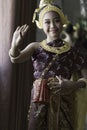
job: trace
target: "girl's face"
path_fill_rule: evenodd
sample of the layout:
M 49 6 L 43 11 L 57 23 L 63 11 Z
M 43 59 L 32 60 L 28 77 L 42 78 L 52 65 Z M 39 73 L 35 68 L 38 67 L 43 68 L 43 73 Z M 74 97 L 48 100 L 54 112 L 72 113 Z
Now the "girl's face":
M 43 29 L 46 35 L 47 35 L 47 39 L 49 39 L 49 41 L 58 39 L 62 30 L 62 23 L 59 15 L 58 14 L 58 13 L 51 11 L 49 12 L 48 12 L 44 15 L 43 20 Z

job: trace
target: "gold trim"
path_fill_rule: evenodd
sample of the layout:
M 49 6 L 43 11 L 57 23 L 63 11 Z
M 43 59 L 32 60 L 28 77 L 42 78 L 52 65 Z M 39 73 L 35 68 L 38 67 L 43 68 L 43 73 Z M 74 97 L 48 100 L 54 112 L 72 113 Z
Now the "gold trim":
M 38 28 L 42 29 L 43 27 L 42 23 L 43 25 L 43 20 L 44 14 L 50 11 L 54 11 L 59 14 L 62 22 L 62 24 L 68 24 L 69 22 L 68 18 L 66 17 L 68 16 L 65 16 L 61 9 L 60 9 L 54 5 L 49 4 L 48 3 L 46 7 L 45 7 L 40 11 L 41 8 L 36 9 L 33 16 L 33 23 L 35 21 Z M 36 12 L 37 14 L 40 10 L 39 16 L 39 20 L 36 20 Z
M 41 47 L 47 51 L 54 53 L 59 54 L 66 52 L 69 50 L 70 50 L 71 47 L 70 44 L 64 41 L 63 42 L 64 45 L 60 47 L 54 47 L 47 45 L 46 40 L 43 40 L 40 44 Z
M 54 11 L 58 13 L 60 16 L 61 20 L 63 24 L 67 24 L 69 22 L 67 18 L 61 10 L 57 7 L 53 5 L 49 4 L 44 8 L 43 8 L 39 15 L 39 22 L 42 24 L 43 22 L 42 23 L 44 15 L 44 14 L 50 11 Z M 42 26 L 42 25 L 41 25 L 41 26 Z

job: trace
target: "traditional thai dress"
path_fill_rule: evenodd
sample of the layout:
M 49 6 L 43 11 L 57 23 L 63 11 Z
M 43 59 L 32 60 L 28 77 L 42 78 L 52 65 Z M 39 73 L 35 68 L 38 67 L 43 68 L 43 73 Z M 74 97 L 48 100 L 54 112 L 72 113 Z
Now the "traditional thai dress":
M 33 102 L 33 89 L 32 87 L 31 100 L 30 110 L 29 117 L 29 125 L 28 130 L 75 130 L 76 119 L 75 116 L 76 112 L 75 105 L 76 100 L 75 97 L 75 91 L 70 91 L 69 93 L 69 89 L 62 93 L 60 92 L 56 93 L 52 95 L 50 93 L 50 98 L 48 103 L 42 102 Z M 51 77 L 55 78 L 55 76 L 60 76 L 65 79 L 69 79 L 70 80 L 73 73 L 80 73 L 80 71 L 84 65 L 84 61 L 82 57 L 79 54 L 78 50 L 75 48 L 70 47 L 67 51 L 63 52 L 62 53 L 58 55 L 58 57 L 53 64 L 49 70 L 45 75 L 44 78 L 46 79 L 53 78 Z M 32 57 L 32 59 L 34 70 L 34 76 L 35 80 L 40 78 L 43 71 L 47 66 L 55 54 L 55 52 L 51 52 L 41 46 L 40 47 L 36 49 Z M 47 45 L 48 45 L 55 48 L 57 47 L 61 48 L 60 47 L 64 46 L 64 42 L 61 40 L 55 40 L 55 41 L 47 43 Z

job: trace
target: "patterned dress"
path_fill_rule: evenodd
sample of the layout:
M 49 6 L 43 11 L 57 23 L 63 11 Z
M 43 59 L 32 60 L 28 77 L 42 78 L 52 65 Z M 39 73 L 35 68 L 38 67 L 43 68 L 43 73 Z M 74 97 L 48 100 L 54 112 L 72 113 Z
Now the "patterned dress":
M 75 105 L 74 105 L 76 101 L 75 100 L 75 92 L 73 91 L 69 93 L 67 89 L 63 94 L 58 93 L 51 96 L 50 95 L 51 99 L 50 102 L 48 104 L 42 103 L 36 103 L 32 102 L 33 92 L 33 88 L 32 90 L 31 97 L 31 101 L 29 117 L 29 125 L 28 130 L 74 130 L 75 124 L 76 123 L 75 116 Z M 82 56 L 80 56 L 78 50 L 75 49 L 77 48 L 71 48 L 68 51 L 61 54 L 59 54 L 58 58 L 57 58 L 52 66 L 45 76 L 45 79 L 48 79 L 52 77 L 58 76 L 62 75 L 60 76 L 64 78 L 70 80 L 73 73 L 80 73 L 80 71 L 84 65 L 84 61 Z M 34 53 L 32 57 L 32 59 L 34 70 L 34 77 L 35 79 L 39 79 L 40 78 L 43 71 L 51 60 L 55 54 L 56 53 L 49 52 L 45 50 L 41 47 L 39 47 Z M 55 40 L 55 41 L 47 43 L 50 46 L 56 47 L 60 47 L 63 46 L 63 41 L 61 40 Z

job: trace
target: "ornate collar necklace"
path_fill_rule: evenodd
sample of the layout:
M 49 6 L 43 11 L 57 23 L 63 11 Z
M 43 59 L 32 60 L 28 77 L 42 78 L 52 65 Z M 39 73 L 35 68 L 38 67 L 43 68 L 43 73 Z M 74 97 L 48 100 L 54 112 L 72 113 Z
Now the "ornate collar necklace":
M 71 46 L 70 48 L 70 44 L 64 41 L 63 40 L 63 45 L 60 47 L 53 47 L 47 44 L 46 41 L 47 40 L 43 40 L 40 44 L 41 47 L 47 51 L 54 53 L 59 54 L 66 52 L 69 50 L 70 50 Z

